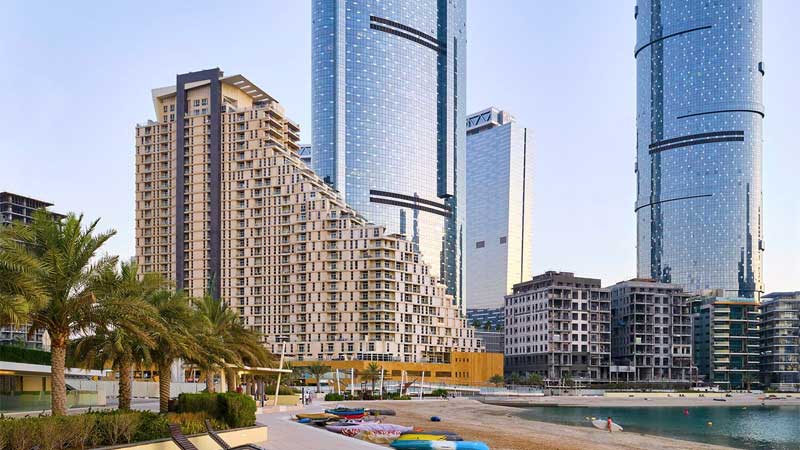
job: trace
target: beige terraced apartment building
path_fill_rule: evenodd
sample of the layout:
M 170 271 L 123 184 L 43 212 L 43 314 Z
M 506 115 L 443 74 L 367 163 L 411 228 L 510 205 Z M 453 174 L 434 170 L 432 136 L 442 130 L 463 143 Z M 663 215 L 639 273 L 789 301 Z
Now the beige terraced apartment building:
M 298 153 L 299 127 L 288 119 L 281 104 L 241 75 L 225 77 L 219 69 L 177 75 L 176 86 L 152 90 L 157 120 L 136 126 L 136 256 L 142 272 L 162 272 L 193 297 L 209 292 L 219 296 L 239 312 L 246 324 L 264 334 L 267 347 L 277 354 L 285 341 L 288 353 L 297 360 L 371 360 L 413 362 L 449 362 L 452 352 L 482 352 L 484 348 L 439 280 L 432 277 L 415 244 L 401 235 L 387 234 L 383 226 L 370 223 L 348 206 L 337 193 L 303 163 Z

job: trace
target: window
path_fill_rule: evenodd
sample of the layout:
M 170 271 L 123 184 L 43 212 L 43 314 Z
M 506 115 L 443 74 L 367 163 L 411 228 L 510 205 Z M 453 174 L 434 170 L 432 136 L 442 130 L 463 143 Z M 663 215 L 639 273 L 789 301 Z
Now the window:
M 203 98 L 201 102 L 202 105 L 204 106 L 208 104 L 208 100 L 207 98 Z
M 476 248 L 484 248 L 485 246 L 485 241 L 477 241 L 476 244 Z
M 200 101 L 199 99 L 195 99 L 194 101 L 194 105 L 195 107 L 199 107 L 200 105 Z
M 506 244 L 507 242 L 507 237 L 505 236 L 503 236 L 499 238 L 500 245 L 501 244 Z
M 170 110 L 171 112 L 175 110 L 175 105 L 173 104 L 170 105 Z
M 164 105 L 163 107 L 163 111 L 166 112 L 168 111 L 168 109 L 167 105 Z

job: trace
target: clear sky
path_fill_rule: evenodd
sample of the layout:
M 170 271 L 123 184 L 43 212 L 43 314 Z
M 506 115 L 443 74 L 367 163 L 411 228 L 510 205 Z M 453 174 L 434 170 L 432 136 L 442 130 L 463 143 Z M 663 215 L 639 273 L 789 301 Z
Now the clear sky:
M 119 232 L 109 245 L 109 251 L 127 257 L 134 255 L 134 124 L 155 118 L 149 89 L 174 84 L 175 74 L 219 66 L 228 74 L 242 73 L 285 105 L 289 115 L 302 126 L 302 140 L 310 143 L 310 1 L 188 2 L 39 2 L 13 0 L 4 2 L 0 22 L 0 163 L 0 188 L 55 202 L 55 210 L 83 212 L 90 218 L 101 217 L 101 228 L 115 228 Z M 470 113 L 492 105 L 506 109 L 535 133 L 534 271 L 564 270 L 602 278 L 604 286 L 635 276 L 635 81 L 633 0 L 471 0 L 468 4 L 468 48 L 467 101 Z M 765 121 L 764 126 L 764 175 L 765 281 L 767 290 L 800 290 L 800 150 L 796 134 L 800 97 L 797 79 L 800 3 L 794 0 L 764 0 Z

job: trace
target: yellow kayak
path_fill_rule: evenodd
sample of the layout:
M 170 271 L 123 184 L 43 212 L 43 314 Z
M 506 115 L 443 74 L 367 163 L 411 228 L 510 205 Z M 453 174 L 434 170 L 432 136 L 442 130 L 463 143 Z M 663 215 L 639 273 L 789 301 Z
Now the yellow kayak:
M 446 440 L 447 436 L 445 435 L 439 435 L 420 433 L 406 433 L 399 436 L 397 440 L 412 440 L 435 441 L 442 441 Z
M 315 413 L 311 414 L 298 414 L 295 416 L 299 419 L 303 419 L 305 418 L 313 420 L 331 419 L 339 419 L 339 416 L 333 414 L 323 413 Z

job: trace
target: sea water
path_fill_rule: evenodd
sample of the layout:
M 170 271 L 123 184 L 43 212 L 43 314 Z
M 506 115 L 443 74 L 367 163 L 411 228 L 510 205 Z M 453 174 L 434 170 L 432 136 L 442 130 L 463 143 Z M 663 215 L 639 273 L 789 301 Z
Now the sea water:
M 800 406 L 770 406 L 662 407 L 525 407 L 518 414 L 526 419 L 571 425 L 592 427 L 588 418 L 605 419 L 610 416 L 628 432 L 649 434 L 745 449 L 770 450 L 800 450 Z

